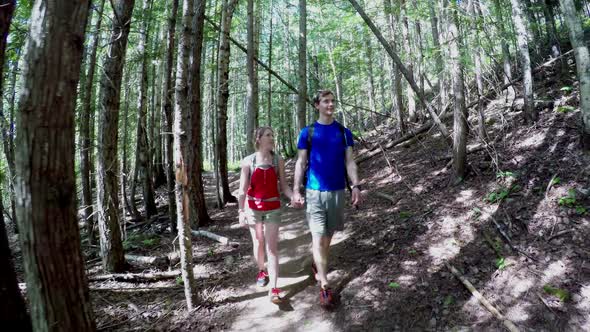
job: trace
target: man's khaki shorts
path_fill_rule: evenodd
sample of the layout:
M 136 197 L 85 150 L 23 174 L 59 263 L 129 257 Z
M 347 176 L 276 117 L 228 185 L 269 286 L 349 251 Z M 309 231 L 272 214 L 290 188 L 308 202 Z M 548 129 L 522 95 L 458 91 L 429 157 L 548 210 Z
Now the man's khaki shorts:
M 306 204 L 307 219 L 310 230 L 312 234 L 323 236 L 332 236 L 335 231 L 342 231 L 344 227 L 344 205 L 345 197 L 344 190 L 334 191 L 319 191 L 310 189 L 306 189 L 306 196 L 305 200 Z

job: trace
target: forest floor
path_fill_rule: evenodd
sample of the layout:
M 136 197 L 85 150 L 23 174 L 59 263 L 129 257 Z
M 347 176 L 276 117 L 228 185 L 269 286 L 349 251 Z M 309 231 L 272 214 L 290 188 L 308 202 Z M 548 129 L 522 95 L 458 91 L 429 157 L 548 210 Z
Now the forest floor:
M 257 289 L 250 237 L 245 229 L 237 228 L 237 207 L 231 204 L 222 209 L 208 209 L 215 224 L 206 230 L 230 238 L 234 245 L 224 245 L 204 237 L 193 237 L 195 272 L 200 300 L 193 311 L 187 313 L 182 286 L 178 277 L 152 281 L 93 280 L 104 273 L 96 256 L 97 248 L 84 243 L 91 296 L 99 330 L 178 330 L 211 331 L 223 330 L 388 331 L 437 331 L 504 330 L 503 322 L 491 315 L 448 268 L 452 265 L 496 308 L 523 331 L 590 331 L 590 156 L 583 154 L 578 143 L 579 115 L 573 71 L 560 80 L 550 65 L 535 76 L 537 99 L 550 102 L 539 102 L 539 121 L 533 126 L 522 125 L 522 98 L 487 100 L 485 113 L 490 145 L 468 155 L 469 175 L 457 185 L 450 164 L 450 152 L 435 128 L 358 164 L 364 184 L 364 202 L 358 211 L 347 206 L 345 231 L 335 237 L 332 245 L 329 277 L 340 297 L 339 306 L 329 311 L 320 309 L 318 288 L 311 274 L 310 237 L 302 210 L 286 208 L 280 238 L 280 286 L 286 293 L 287 302 L 279 306 L 270 303 L 265 289 Z M 127 253 L 150 256 L 165 256 L 176 249 L 165 218 L 166 208 L 160 201 L 162 218 L 153 223 L 127 231 Z M 383 126 L 380 131 L 364 134 L 365 143 L 355 148 L 358 159 L 379 142 L 384 145 L 400 135 Z M 157 265 L 131 264 L 130 273 L 148 273 L 179 270 L 179 262 Z M 207 200 L 213 207 L 215 185 L 211 174 L 205 174 Z M 471 113 L 471 149 L 481 146 L 476 137 L 476 115 Z M 237 189 L 237 174 L 231 174 L 232 189 Z M 291 180 L 293 163 L 291 159 L 287 164 Z M 377 196 L 376 192 L 388 195 L 391 200 Z M 14 245 L 17 258 L 20 250 Z

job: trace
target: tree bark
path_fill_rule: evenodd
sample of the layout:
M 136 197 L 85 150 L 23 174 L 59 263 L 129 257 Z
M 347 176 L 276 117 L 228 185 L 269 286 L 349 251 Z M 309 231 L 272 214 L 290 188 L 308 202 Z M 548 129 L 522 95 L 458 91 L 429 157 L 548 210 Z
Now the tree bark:
M 272 58 L 273 36 L 273 0 L 270 0 L 269 9 L 269 35 L 268 58 L 268 64 L 269 68 L 272 68 Z M 272 120 L 271 116 L 272 112 L 272 76 L 270 72 L 268 72 L 267 83 L 267 122 L 266 124 L 269 128 L 272 124 Z
M 298 129 L 301 130 L 306 126 L 307 94 L 307 11 L 306 0 L 299 0 L 299 35 L 298 64 L 298 71 L 299 91 L 297 103 L 297 109 Z
M 27 295 L 30 305 L 33 330 L 38 331 L 58 330 L 63 331 L 94 331 L 95 326 L 84 269 L 76 211 L 74 127 L 76 95 L 82 60 L 84 35 L 90 2 L 86 0 L 75 1 L 38 1 L 34 4 L 31 16 L 30 36 L 25 47 L 25 67 L 23 71 L 23 88 L 20 94 L 17 118 L 16 156 L 17 174 L 16 183 L 18 220 L 21 233 L 20 237 L 28 290 Z
M 103 61 L 103 70 L 100 81 L 100 90 L 99 94 L 100 110 L 98 137 L 97 182 L 97 203 L 102 263 L 105 271 L 114 272 L 122 272 L 125 267 L 125 262 L 119 225 L 120 219 L 119 211 L 118 154 L 118 128 L 120 105 L 120 94 L 122 79 L 122 74 L 132 15 L 134 0 L 113 0 L 113 5 L 112 32 L 108 49 Z
M 406 0 L 400 0 L 401 12 L 402 34 L 403 45 L 406 56 L 407 69 L 410 76 L 414 77 L 414 67 L 413 60 L 412 56 L 413 52 L 410 42 L 409 29 L 406 6 Z M 415 99 L 415 92 L 409 84 L 406 89 L 406 93 L 408 100 L 408 120 L 411 122 L 415 122 L 417 119 L 417 115 Z
M 503 78 L 504 84 L 508 84 L 512 79 L 512 66 L 510 58 L 509 47 L 508 43 L 509 37 L 506 30 L 503 17 L 502 12 L 501 0 L 494 0 L 494 4 L 496 16 L 496 20 L 499 27 L 501 39 L 500 40 L 502 52 L 503 66 L 503 71 L 504 75 Z M 514 87 L 510 86 L 507 90 L 507 96 L 514 96 L 515 92 Z
M 391 63 L 390 70 L 390 74 L 392 81 L 391 95 L 392 99 L 395 116 L 397 123 L 397 128 L 401 135 L 405 134 L 407 130 L 403 116 L 404 112 L 404 108 L 402 94 L 401 73 L 396 63 L 390 59 Z M 389 35 L 391 42 L 390 44 L 393 51 L 397 53 L 397 48 L 396 31 L 395 27 L 396 21 L 393 8 L 390 0 L 384 0 L 385 10 L 387 14 Z
M 447 143 L 449 142 L 449 133 L 445 125 L 440 120 L 432 106 L 426 99 L 424 95 L 420 91 L 412 75 L 403 64 L 396 52 L 392 49 L 374 24 L 355 0 L 349 0 L 349 1 L 372 31 L 398 67 L 418 97 L 420 101 L 427 110 Z
M 202 145 L 201 141 L 202 121 L 202 115 L 203 111 L 201 93 L 201 71 L 204 29 L 204 21 L 206 0 L 195 0 L 195 15 L 193 25 L 193 30 L 195 35 L 192 41 L 192 62 L 188 77 L 189 79 L 189 92 L 191 115 L 191 131 L 192 135 L 190 145 L 193 150 L 190 154 L 188 169 L 191 170 L 191 203 L 194 207 L 191 211 L 191 223 L 200 227 L 212 223 L 207 211 L 203 187 L 202 172 Z
M 174 94 L 172 77 L 172 73 L 174 64 L 175 35 L 176 25 L 176 18 L 178 10 L 179 0 L 173 0 L 168 19 L 168 33 L 167 31 L 168 43 L 166 56 L 165 89 L 165 97 L 163 105 L 164 123 L 164 159 L 167 184 L 167 195 L 169 204 L 168 208 L 171 231 L 173 234 L 177 232 L 176 209 L 176 205 L 174 189 L 175 185 L 174 180 L 172 123 L 173 123 L 172 109 L 172 105 Z
M 590 56 L 587 44 L 584 39 L 584 34 L 581 21 L 575 6 L 574 0 L 560 0 L 561 7 L 569 32 L 570 40 L 574 49 L 574 53 L 576 61 L 577 73 L 578 79 L 580 83 L 579 89 L 580 93 L 580 106 L 582 122 L 581 139 L 582 146 L 586 151 L 590 150 Z
M 217 116 L 217 127 L 218 129 L 216 143 L 216 147 L 219 172 L 219 176 L 221 181 L 222 199 L 224 204 L 237 201 L 235 197 L 231 194 L 229 187 L 227 163 L 227 110 L 229 94 L 229 81 L 228 83 L 230 53 L 229 36 L 233 14 L 238 0 L 223 0 L 222 20 L 221 31 L 221 41 L 219 51 L 218 77 Z
M 484 90 L 482 74 L 482 48 L 480 42 L 480 37 L 479 32 L 481 29 L 479 22 L 481 16 L 478 8 L 479 4 L 475 0 L 470 0 L 470 13 L 473 21 L 472 26 L 472 31 L 474 31 L 473 38 L 474 36 L 473 42 L 475 47 L 473 52 L 475 77 L 477 88 L 477 94 L 478 132 L 479 140 L 483 140 L 487 137 L 485 123 L 485 118 L 483 100 Z
M 192 179 L 192 170 L 189 169 L 191 156 L 189 146 L 192 136 L 192 125 L 190 117 L 190 106 L 189 91 L 190 87 L 188 78 L 190 66 L 191 41 L 194 37 L 193 25 L 194 5 L 194 0 L 183 0 L 182 11 L 182 30 L 179 41 L 179 49 L 177 61 L 174 123 L 173 127 L 174 139 L 174 158 L 176 177 L 176 197 L 179 245 L 181 254 L 181 268 L 186 301 L 188 310 L 192 310 L 196 297 L 194 276 L 192 266 L 192 249 L 190 219 L 190 206 Z
M 526 124 L 531 124 L 537 120 L 537 113 L 534 107 L 533 82 L 529 49 L 528 40 L 527 25 L 522 8 L 521 0 L 511 0 L 514 26 L 516 31 L 521 63 L 521 68 L 523 73 L 524 103 L 524 120 Z
M 445 94 L 444 77 L 444 64 L 442 54 L 443 50 L 441 46 L 440 40 L 440 36 L 438 26 L 438 20 L 435 11 L 435 1 L 431 0 L 430 3 L 430 16 L 432 35 L 433 39 L 434 53 L 437 76 L 437 82 L 436 87 L 439 94 L 438 105 L 437 109 L 441 111 L 444 106 L 443 103 L 443 94 Z
M 157 213 L 157 208 L 155 203 L 153 186 L 152 181 L 152 167 L 151 162 L 152 158 L 149 155 L 149 146 L 147 128 L 147 121 L 148 67 L 147 44 L 149 39 L 150 27 L 149 18 L 151 10 L 151 0 L 144 0 L 142 6 L 140 35 L 138 47 L 138 52 L 140 55 L 140 83 L 137 107 L 136 138 L 136 143 L 135 168 L 142 186 L 142 198 L 146 221 L 152 216 Z
M 451 16 L 448 22 L 448 29 L 451 38 L 451 42 L 449 46 L 451 62 L 451 73 L 453 84 L 454 106 L 454 120 L 453 143 L 453 166 L 456 179 L 464 179 L 467 169 L 466 154 L 466 145 L 468 128 L 467 125 L 467 109 L 465 105 L 463 70 L 463 65 L 461 61 L 461 49 L 463 49 L 461 34 L 458 29 L 458 19 L 457 6 L 456 0 L 451 3 Z
M 258 81 L 256 73 L 256 64 L 255 60 L 256 46 L 254 41 L 256 32 L 255 31 L 255 22 L 256 18 L 254 10 L 254 0 L 247 0 L 247 63 L 246 61 L 248 80 L 247 84 L 246 101 L 247 106 L 246 113 L 246 153 L 249 154 L 255 151 L 253 137 L 254 130 L 257 126 L 258 100 Z

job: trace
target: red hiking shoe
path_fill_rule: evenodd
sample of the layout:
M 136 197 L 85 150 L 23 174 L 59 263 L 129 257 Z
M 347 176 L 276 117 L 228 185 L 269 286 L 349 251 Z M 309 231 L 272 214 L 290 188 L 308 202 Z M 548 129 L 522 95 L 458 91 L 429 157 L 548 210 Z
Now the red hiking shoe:
M 265 287 L 269 282 L 269 279 L 268 274 L 266 271 L 262 270 L 260 270 L 257 276 L 256 281 L 257 286 L 261 287 Z
M 333 293 L 330 287 L 325 286 L 320 289 L 320 305 L 323 307 L 332 307 L 334 304 L 334 298 Z
M 283 302 L 283 298 L 280 295 L 282 291 L 278 288 L 272 288 L 271 292 L 270 293 L 270 299 L 273 304 L 280 304 Z

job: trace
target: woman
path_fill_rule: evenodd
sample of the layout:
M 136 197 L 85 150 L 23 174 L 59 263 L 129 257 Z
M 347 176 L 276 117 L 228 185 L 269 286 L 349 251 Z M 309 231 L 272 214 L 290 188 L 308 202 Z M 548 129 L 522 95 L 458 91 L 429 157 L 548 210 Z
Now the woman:
M 279 269 L 278 258 L 278 234 L 281 217 L 280 187 L 288 198 L 292 198 L 292 191 L 286 181 L 284 161 L 274 151 L 274 133 L 270 127 L 260 127 L 255 131 L 254 140 L 256 152 L 243 159 L 241 163 L 240 187 L 238 200 L 239 222 L 250 230 L 253 243 L 254 256 L 259 270 L 256 280 L 258 286 L 263 287 L 270 283 L 269 295 L 271 302 L 278 304 L 283 300 L 280 295 L 281 291 L 277 286 L 277 281 Z M 268 259 L 268 273 L 265 269 L 265 248 Z

